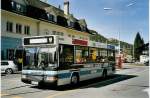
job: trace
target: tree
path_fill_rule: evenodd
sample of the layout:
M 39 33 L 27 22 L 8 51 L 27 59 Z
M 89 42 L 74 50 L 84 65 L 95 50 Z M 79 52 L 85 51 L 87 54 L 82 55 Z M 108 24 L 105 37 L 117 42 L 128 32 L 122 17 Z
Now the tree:
M 139 60 L 140 55 L 142 54 L 142 50 L 139 48 L 142 47 L 144 45 L 144 41 L 141 37 L 139 32 L 137 32 L 134 42 L 134 58 L 137 60 Z
M 142 43 L 144 46 L 144 41 L 142 37 Z

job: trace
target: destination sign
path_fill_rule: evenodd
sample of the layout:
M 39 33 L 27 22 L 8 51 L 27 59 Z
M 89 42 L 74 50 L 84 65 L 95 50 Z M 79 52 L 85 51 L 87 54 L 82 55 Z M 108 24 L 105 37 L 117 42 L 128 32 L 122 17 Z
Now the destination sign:
M 54 36 L 46 36 L 44 37 L 34 37 L 28 38 L 24 38 L 24 45 L 34 45 L 47 44 L 54 44 Z

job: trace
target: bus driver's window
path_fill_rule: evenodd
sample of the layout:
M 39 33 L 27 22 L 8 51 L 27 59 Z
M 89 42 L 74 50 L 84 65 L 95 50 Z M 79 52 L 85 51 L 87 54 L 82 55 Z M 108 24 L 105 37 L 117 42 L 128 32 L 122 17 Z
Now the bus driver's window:
M 48 66 L 48 54 L 44 53 L 40 53 L 39 56 L 40 65 L 39 66 L 41 67 Z

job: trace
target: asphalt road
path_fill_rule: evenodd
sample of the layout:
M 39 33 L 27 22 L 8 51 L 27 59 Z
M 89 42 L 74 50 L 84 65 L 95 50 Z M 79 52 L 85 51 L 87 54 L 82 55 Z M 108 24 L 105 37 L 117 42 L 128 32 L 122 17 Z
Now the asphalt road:
M 148 94 L 147 91 L 149 87 L 149 77 L 148 70 L 149 70 L 148 66 L 130 66 L 126 65 L 123 69 L 117 71 L 115 75 L 107 78 L 107 79 L 98 78 L 86 81 L 80 83 L 79 87 L 73 88 L 68 85 L 59 87 L 59 88 L 44 87 L 40 88 L 36 86 L 32 85 L 25 84 L 20 81 L 21 75 L 19 74 L 5 75 L 1 75 L 1 97 L 4 98 L 148 98 Z

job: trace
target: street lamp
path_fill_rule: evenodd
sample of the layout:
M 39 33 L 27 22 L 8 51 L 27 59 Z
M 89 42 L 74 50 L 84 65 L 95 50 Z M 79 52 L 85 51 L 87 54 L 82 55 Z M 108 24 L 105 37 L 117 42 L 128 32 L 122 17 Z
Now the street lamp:
M 104 10 L 112 10 L 112 8 L 104 8 Z
M 127 5 L 125 6 L 128 7 L 133 6 L 136 2 L 132 2 Z M 132 59 L 134 59 L 134 41 L 133 44 L 133 48 L 132 46 L 133 50 L 132 48 L 133 55 Z
M 120 31 L 119 29 L 118 36 L 118 46 L 119 44 L 118 49 L 118 53 L 120 56 L 120 48 L 121 50 L 120 41 Z M 135 0 L 134 2 L 132 2 L 126 5 L 126 7 L 130 7 L 136 4 Z M 113 9 L 109 7 L 105 7 L 104 10 L 109 11 L 113 10 Z M 134 57 L 134 43 L 133 45 L 133 59 Z
M 118 36 L 118 53 L 120 57 L 120 31 L 119 29 Z M 113 10 L 113 9 L 109 7 L 105 7 L 104 10 L 109 11 Z

